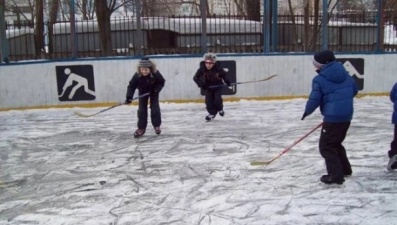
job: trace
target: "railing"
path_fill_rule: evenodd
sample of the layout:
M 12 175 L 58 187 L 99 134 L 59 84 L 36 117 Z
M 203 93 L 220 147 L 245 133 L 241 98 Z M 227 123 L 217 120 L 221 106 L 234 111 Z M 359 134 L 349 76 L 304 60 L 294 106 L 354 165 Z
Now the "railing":
M 201 41 L 203 37 L 200 17 L 150 17 L 141 19 L 141 28 L 139 32 L 135 18 L 112 18 L 111 23 L 111 39 L 112 52 L 105 54 L 102 50 L 99 31 L 96 21 L 79 21 L 75 23 L 76 31 L 75 35 L 76 41 L 75 47 L 78 58 L 109 56 L 129 56 L 167 54 L 198 54 L 202 53 Z M 45 31 L 44 49 L 35 50 L 35 41 L 34 28 L 28 27 L 8 25 L 6 34 L 8 42 L 10 61 L 16 61 L 38 59 L 63 59 L 73 57 L 72 52 L 70 22 L 66 21 L 53 24 L 45 23 Z M 264 46 L 262 21 L 249 21 L 246 17 L 238 16 L 207 17 L 207 50 L 218 53 L 263 53 Z M 338 52 L 376 52 L 377 32 L 376 12 L 363 12 L 358 14 L 330 14 L 328 25 L 328 49 Z M 316 23 L 313 15 L 305 20 L 304 16 L 299 16 L 278 15 L 277 34 L 270 37 L 277 37 L 277 44 L 269 47 L 271 52 L 314 52 L 322 49 L 321 22 Z M 393 52 L 397 50 L 397 40 L 394 22 L 397 22 L 397 14 L 386 14 L 384 18 L 385 24 L 384 31 L 383 50 Z M 318 17 L 316 21 L 322 21 L 322 17 Z

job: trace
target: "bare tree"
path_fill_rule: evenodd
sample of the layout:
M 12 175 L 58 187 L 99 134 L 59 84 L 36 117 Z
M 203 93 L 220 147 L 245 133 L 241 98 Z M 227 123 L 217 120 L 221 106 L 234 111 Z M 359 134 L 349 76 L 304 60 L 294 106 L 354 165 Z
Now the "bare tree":
M 5 7 L 6 11 L 12 12 L 16 14 L 17 18 L 17 20 L 16 24 L 20 27 L 22 23 L 21 17 L 22 17 L 25 24 L 26 24 L 27 22 L 29 27 L 33 27 L 33 23 L 35 11 L 34 6 L 35 8 L 35 4 L 34 0 L 24 0 L 26 1 L 18 0 L 7 0 L 5 3 Z M 22 7 L 26 8 L 29 10 L 22 10 Z M 27 15 L 31 14 L 30 15 L 30 16 Z
M 35 11 L 35 26 L 34 30 L 35 48 L 36 58 L 41 58 L 41 51 L 44 50 L 44 1 L 42 0 L 36 0 Z
M 85 20 L 92 20 L 94 17 L 95 13 L 94 0 L 78 0 L 74 3 L 76 4 L 76 8 L 80 11 L 82 15 L 82 19 Z
M 257 21 L 261 21 L 260 8 L 260 0 L 246 0 L 245 3 L 248 20 Z
M 48 31 L 48 51 L 49 53 L 53 53 L 53 27 L 57 20 L 57 16 L 59 11 L 59 8 L 60 0 L 51 0 L 49 3 L 49 12 Z
M 111 24 L 110 20 L 112 13 L 129 2 L 134 0 L 125 1 L 120 4 L 116 4 L 119 2 L 116 0 L 106 0 L 108 1 L 100 0 L 94 0 L 95 6 L 95 10 L 97 18 L 98 27 L 99 27 L 100 38 L 102 50 L 102 55 L 107 56 L 112 54 L 112 50 L 111 29 Z

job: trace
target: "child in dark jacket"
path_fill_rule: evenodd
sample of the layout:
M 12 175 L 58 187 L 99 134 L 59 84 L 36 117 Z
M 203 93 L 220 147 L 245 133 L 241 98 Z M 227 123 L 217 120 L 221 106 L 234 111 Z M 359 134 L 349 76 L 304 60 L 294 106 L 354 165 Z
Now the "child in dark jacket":
M 200 67 L 194 75 L 193 79 L 197 85 L 205 91 L 205 101 L 207 112 L 209 113 L 205 118 L 206 121 L 211 121 L 219 113 L 220 116 L 224 116 L 223 106 L 222 91 L 223 87 L 221 86 L 225 83 L 230 87 L 230 82 L 226 75 L 226 73 L 223 69 L 220 64 L 217 60 L 216 54 L 212 53 L 206 53 L 204 56 L 204 61 L 200 62 Z M 211 86 L 221 85 L 218 87 L 211 87 Z
M 390 150 L 388 151 L 388 155 L 390 159 L 388 164 L 387 167 L 388 170 L 393 170 L 397 169 L 397 83 L 395 83 L 390 93 L 390 99 L 393 103 L 393 107 L 392 124 L 394 124 L 394 137 L 390 145 Z
M 155 63 L 148 58 L 142 58 L 139 62 L 137 66 L 137 70 L 130 81 L 127 90 L 125 103 L 127 104 L 131 103 L 136 89 L 140 90 L 139 91 L 139 96 L 150 92 L 150 95 L 139 98 L 138 117 L 138 122 L 137 124 L 138 128 L 134 134 L 135 138 L 141 136 L 145 133 L 147 125 L 148 115 L 148 107 L 147 107 L 149 98 L 150 98 L 151 120 L 153 126 L 156 134 L 160 134 L 161 132 L 160 126 L 162 121 L 159 103 L 159 93 L 164 86 L 165 80 L 162 75 L 157 69 Z
M 322 51 L 314 55 L 313 63 L 318 74 L 313 79 L 312 84 L 312 88 L 302 119 L 314 112 L 317 107 L 320 107 L 321 114 L 323 115 L 323 125 L 319 143 L 319 149 L 320 153 L 325 160 L 326 167 L 328 174 L 321 177 L 320 181 L 327 184 L 343 184 L 344 180 L 344 176 L 350 176 L 352 172 L 351 166 L 346 154 L 346 150 L 342 144 L 345 138 L 351 122 L 354 111 L 353 100 L 358 91 L 357 85 L 352 77 L 350 76 L 341 63 L 337 62 L 332 51 Z

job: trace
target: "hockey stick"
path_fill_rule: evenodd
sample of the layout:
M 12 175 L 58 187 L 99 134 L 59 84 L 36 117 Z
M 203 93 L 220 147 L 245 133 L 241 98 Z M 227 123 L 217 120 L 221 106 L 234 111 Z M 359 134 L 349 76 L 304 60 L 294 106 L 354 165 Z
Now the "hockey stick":
M 231 83 L 230 85 L 244 84 L 249 83 L 260 82 L 269 80 L 276 76 L 277 76 L 277 74 L 273 74 L 275 75 L 272 75 L 266 78 L 259 80 L 249 81 L 241 82 Z M 227 84 L 222 84 L 218 85 L 214 85 L 208 87 L 210 88 L 215 88 L 220 87 L 227 86 Z
M 324 124 L 322 123 L 319 124 L 302 137 L 297 140 L 291 145 L 285 149 L 277 155 L 270 160 L 268 161 L 256 161 L 250 162 L 250 165 L 253 166 L 268 165 L 274 161 L 282 155 L 288 151 L 297 144 L 308 136 Z
M 117 107 L 123 105 L 125 105 L 124 101 L 123 103 L 119 103 L 116 105 L 114 105 L 105 109 L 102 110 L 96 113 L 88 115 L 87 114 L 83 114 L 79 112 L 74 112 L 74 114 L 81 117 L 85 117 L 85 118 L 94 116 L 109 110 Z M 144 94 L 139 96 L 132 99 L 133 100 L 138 99 L 145 96 L 149 95 L 151 93 L 146 93 Z

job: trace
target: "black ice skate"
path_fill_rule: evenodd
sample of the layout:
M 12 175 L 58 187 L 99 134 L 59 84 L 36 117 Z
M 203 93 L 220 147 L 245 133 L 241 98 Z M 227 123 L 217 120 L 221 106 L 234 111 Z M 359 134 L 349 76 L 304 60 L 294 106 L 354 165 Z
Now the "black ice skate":
M 331 175 L 323 175 L 320 179 L 320 181 L 326 184 L 336 184 L 340 185 L 344 183 L 344 178 L 337 179 L 332 177 Z
M 154 127 L 155 133 L 159 135 L 161 132 L 161 131 L 160 127 Z
M 134 137 L 139 137 L 143 135 L 144 135 L 144 134 L 146 130 L 144 129 L 137 129 L 134 134 Z
M 207 122 L 212 121 L 215 117 L 216 116 L 210 114 L 206 116 L 205 119 Z
M 225 113 L 223 110 L 221 110 L 217 113 L 219 113 L 219 115 L 223 117 Z

